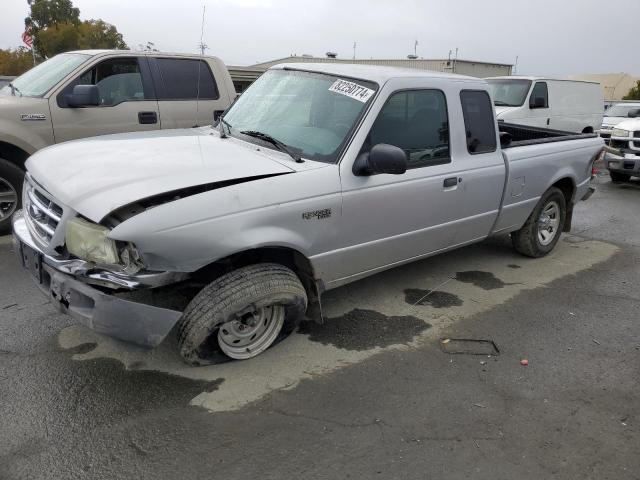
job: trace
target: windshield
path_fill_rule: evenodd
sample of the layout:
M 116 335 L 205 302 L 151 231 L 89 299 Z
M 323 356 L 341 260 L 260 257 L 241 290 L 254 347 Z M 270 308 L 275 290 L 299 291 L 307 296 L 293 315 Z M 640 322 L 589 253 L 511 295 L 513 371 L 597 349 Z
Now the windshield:
M 253 137 L 240 135 L 242 131 L 260 132 L 269 135 L 287 145 L 302 157 L 323 162 L 336 162 L 341 151 L 357 121 L 373 97 L 377 87 L 374 83 L 358 80 L 348 80 L 329 75 L 289 70 L 270 70 L 261 76 L 236 102 L 224 116 L 224 121 L 233 136 L 240 136 L 248 141 L 261 141 Z
M 505 79 L 488 79 L 489 89 L 492 97 L 496 106 L 510 106 L 514 107 L 523 105 L 529 91 L 531 84 L 531 80 Z
M 41 96 L 43 95 L 76 68 L 87 60 L 91 56 L 82 54 L 60 54 L 31 69 L 11 82 L 16 90 L 16 95 L 31 96 Z M 4 94 L 13 92 L 8 84 L 1 89 Z
M 622 117 L 627 118 L 630 110 L 636 110 L 640 109 L 640 104 L 633 105 L 617 104 L 619 105 L 614 105 L 605 111 L 605 117 Z

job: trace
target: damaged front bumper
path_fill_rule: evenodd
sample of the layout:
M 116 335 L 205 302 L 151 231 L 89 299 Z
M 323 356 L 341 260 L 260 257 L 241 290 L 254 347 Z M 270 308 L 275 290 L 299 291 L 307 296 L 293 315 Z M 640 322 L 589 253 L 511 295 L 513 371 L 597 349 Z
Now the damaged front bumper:
M 27 227 L 26 221 L 21 212 L 16 212 L 13 219 L 13 238 L 16 252 L 23 266 L 31 275 L 40 289 L 60 311 L 70 315 L 84 325 L 100 333 L 147 347 L 154 347 L 160 344 L 180 318 L 182 313 L 178 311 L 135 302 L 117 297 L 108 291 L 131 291 L 168 285 L 186 278 L 186 274 L 171 272 L 146 272 L 134 275 L 97 269 L 92 264 L 79 260 L 61 260 L 44 254 L 34 241 Z

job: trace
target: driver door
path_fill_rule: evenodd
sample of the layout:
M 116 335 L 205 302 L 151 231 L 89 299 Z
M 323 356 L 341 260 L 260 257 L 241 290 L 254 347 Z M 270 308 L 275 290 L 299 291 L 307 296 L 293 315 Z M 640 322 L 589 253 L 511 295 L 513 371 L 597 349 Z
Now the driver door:
M 160 122 L 158 104 L 150 77 L 147 59 L 143 57 L 130 57 L 118 56 L 101 60 L 74 79 L 49 99 L 55 139 L 56 143 L 99 135 L 136 131 L 156 130 L 160 128 Z M 77 108 L 69 107 L 66 101 L 66 95 L 71 93 L 75 85 L 95 85 L 99 88 L 100 105 Z
M 458 181 L 458 163 L 452 152 L 450 131 L 455 131 L 455 126 L 451 124 L 445 91 L 448 87 L 443 84 L 443 89 L 399 89 L 390 94 L 369 130 L 361 150 L 366 153 L 374 144 L 384 143 L 401 147 L 408 155 L 408 168 L 406 173 L 398 175 L 383 174 L 368 176 L 356 176 L 352 171 L 352 162 L 341 162 L 341 177 L 343 192 L 343 222 L 341 233 L 345 248 L 339 265 L 335 267 L 340 273 L 336 281 L 386 267 L 449 247 L 453 244 L 457 221 L 462 218 L 462 191 Z

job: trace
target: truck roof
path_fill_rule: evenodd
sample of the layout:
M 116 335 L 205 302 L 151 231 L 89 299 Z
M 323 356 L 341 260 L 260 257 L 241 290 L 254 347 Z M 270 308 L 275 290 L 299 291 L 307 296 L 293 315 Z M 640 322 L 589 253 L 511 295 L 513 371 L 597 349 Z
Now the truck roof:
M 590 81 L 584 80 L 577 80 L 566 78 L 557 78 L 541 76 L 498 76 L 494 77 L 486 77 L 485 80 L 505 79 L 510 80 L 519 80 L 542 81 L 561 81 L 581 83 L 587 83 L 599 85 L 599 82 Z
M 121 50 L 119 49 L 89 49 L 87 50 L 78 50 L 66 52 L 65 53 L 90 55 L 94 56 L 112 54 L 122 54 L 152 56 L 173 56 L 186 57 L 203 58 L 201 57 L 210 58 L 218 58 L 210 55 L 202 55 L 195 53 L 182 53 L 172 52 L 150 51 Z
M 445 78 L 460 81 L 464 81 L 485 84 L 484 80 L 479 78 L 455 74 L 436 72 L 410 68 L 354 64 L 318 63 L 287 63 L 275 65 L 269 69 L 282 69 L 301 70 L 362 79 L 372 81 L 381 85 L 392 78 Z

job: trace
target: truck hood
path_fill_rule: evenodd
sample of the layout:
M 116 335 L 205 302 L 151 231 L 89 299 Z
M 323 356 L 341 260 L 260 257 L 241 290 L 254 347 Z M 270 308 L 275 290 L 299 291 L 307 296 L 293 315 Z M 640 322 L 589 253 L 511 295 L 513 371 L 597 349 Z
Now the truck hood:
M 609 127 L 615 126 L 621 122 L 626 120 L 626 118 L 624 117 L 610 117 L 604 116 L 603 119 L 602 125 L 605 126 L 611 126 Z
M 615 128 L 629 131 L 633 131 L 640 130 L 640 118 L 632 118 L 634 119 L 630 119 L 624 120 L 615 124 Z
M 268 176 L 295 172 L 277 152 L 262 148 L 258 150 L 255 145 L 233 138 L 221 139 L 216 131 L 208 127 L 197 129 L 185 129 L 110 135 L 69 142 L 46 148 L 31 156 L 27 162 L 27 168 L 32 178 L 63 204 L 97 223 L 115 209 L 146 198 L 191 187 L 211 185 L 221 182 L 247 181 Z

